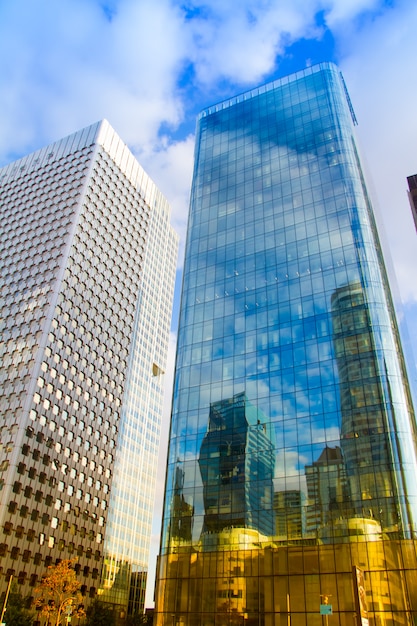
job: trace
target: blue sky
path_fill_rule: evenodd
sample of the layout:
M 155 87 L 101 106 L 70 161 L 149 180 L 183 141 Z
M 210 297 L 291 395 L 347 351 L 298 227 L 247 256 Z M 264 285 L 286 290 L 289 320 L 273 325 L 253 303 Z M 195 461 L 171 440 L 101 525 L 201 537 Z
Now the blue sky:
M 412 343 L 416 345 L 417 301 L 417 241 L 406 191 L 406 177 L 417 172 L 417 85 L 415 80 L 417 61 L 417 1 L 409 0 L 158 0 L 0 0 L 0 166 L 103 118 L 107 118 L 172 204 L 172 222 L 184 241 L 192 167 L 195 116 L 202 108 L 255 86 L 323 60 L 336 61 L 344 75 L 359 123 L 357 130 L 378 220 L 385 224 L 386 240 L 393 260 Z M 153 554 L 157 551 L 160 510 L 157 506 Z M 161 463 L 159 494 L 163 483 L 164 471 Z

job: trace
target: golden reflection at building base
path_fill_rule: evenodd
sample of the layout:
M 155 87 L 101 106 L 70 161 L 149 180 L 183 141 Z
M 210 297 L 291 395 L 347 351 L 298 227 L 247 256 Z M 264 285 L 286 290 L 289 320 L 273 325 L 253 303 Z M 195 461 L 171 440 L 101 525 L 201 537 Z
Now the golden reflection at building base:
M 204 551 L 190 547 L 179 546 L 176 553 L 159 558 L 159 585 L 156 591 L 157 602 L 155 620 L 157 626 L 363 626 L 356 613 L 355 602 L 355 583 L 352 572 L 353 565 L 363 570 L 368 613 L 369 626 L 413 625 L 417 616 L 417 574 L 416 541 L 395 539 L 378 539 L 376 534 L 370 537 L 352 534 L 345 543 L 307 545 L 301 542 L 297 545 L 283 546 L 272 543 L 256 547 L 256 532 L 245 529 L 233 529 L 229 534 L 229 550 L 219 536 L 218 550 Z M 329 616 L 319 614 L 322 596 L 328 597 L 332 612 Z M 244 546 L 237 548 L 239 535 L 244 541 Z

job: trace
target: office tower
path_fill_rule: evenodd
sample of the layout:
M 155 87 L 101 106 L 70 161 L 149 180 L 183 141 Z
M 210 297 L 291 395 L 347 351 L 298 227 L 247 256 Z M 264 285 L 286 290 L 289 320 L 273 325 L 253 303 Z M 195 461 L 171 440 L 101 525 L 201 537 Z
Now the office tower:
M 202 536 L 206 538 L 232 527 L 247 528 L 255 528 L 263 534 L 270 535 L 274 533 L 273 484 L 275 460 L 269 425 L 260 411 L 249 403 L 243 392 L 231 398 L 210 404 L 208 429 L 200 447 L 199 466 L 203 485 L 204 519 Z M 251 477 L 257 475 L 257 490 L 250 489 Z
M 294 537 L 301 536 L 304 531 L 305 523 L 303 500 L 303 493 L 299 490 L 290 490 L 286 491 L 277 491 L 274 495 L 274 508 L 276 516 L 276 526 L 275 535 L 284 537 L 288 534 Z
M 22 594 L 30 594 L 49 566 L 59 559 L 77 558 L 76 567 L 87 604 L 93 596 L 116 606 L 117 615 L 143 608 L 153 507 L 165 371 L 178 241 L 169 223 L 170 211 L 166 200 L 107 122 L 100 122 L 0 169 L 2 298 L 0 419 L 1 435 L 0 548 L 1 590 L 11 574 L 21 584 Z
M 308 500 L 309 504 L 306 511 L 307 521 L 307 533 L 316 533 L 322 527 L 341 517 L 341 509 L 347 497 L 346 476 L 344 460 L 339 445 L 332 448 L 326 446 L 317 460 L 310 465 L 305 465 L 305 471 Z
M 410 204 L 412 211 L 414 222 L 417 229 L 417 174 L 407 177 L 408 187 L 409 188 L 408 193 Z
M 157 576 L 156 626 L 283 625 L 312 626 L 353 624 L 362 598 L 360 624 L 410 624 L 417 609 L 416 512 L 416 429 L 400 342 L 379 241 L 354 136 L 355 115 L 341 74 L 334 65 L 325 63 L 268 84 L 203 111 L 197 121 L 195 159 L 184 273 L 161 546 Z M 187 523 L 187 535 L 175 533 L 184 512 Z M 181 473 L 181 507 L 176 506 L 178 469 Z

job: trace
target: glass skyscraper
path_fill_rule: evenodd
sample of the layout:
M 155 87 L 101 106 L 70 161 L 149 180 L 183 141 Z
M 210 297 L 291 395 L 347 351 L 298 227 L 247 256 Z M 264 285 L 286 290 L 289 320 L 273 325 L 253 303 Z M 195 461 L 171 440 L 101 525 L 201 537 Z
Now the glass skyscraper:
M 320 626 L 413 624 L 417 613 L 416 515 L 417 474 L 415 421 L 386 272 L 353 132 L 356 119 L 342 76 L 333 64 L 321 64 L 251 91 L 203 111 L 198 118 L 193 181 L 185 261 L 161 546 L 157 573 L 156 626 Z
M 170 207 L 164 197 L 108 123 L 103 120 L 0 169 L 0 264 L 2 293 L 0 339 L 0 589 L 4 592 L 11 574 L 24 595 L 30 595 L 49 567 L 59 560 L 74 558 L 86 605 L 95 597 L 116 607 L 118 615 L 143 609 L 144 602 L 163 399 L 165 365 L 167 356 L 178 242 L 170 223 Z

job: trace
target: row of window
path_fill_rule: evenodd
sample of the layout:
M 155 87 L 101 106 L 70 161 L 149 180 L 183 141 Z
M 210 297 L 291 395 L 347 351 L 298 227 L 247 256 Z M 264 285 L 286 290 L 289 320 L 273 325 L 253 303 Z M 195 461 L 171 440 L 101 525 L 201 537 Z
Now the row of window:
M 90 492 L 85 492 L 81 489 L 77 489 L 72 485 L 68 485 L 66 493 L 70 496 L 74 496 L 78 500 L 83 500 L 87 504 L 92 504 L 96 507 L 100 507 L 104 512 L 107 508 L 107 501 L 91 494 Z M 54 507 L 58 511 L 63 507 L 65 512 L 71 511 L 72 505 L 68 502 L 63 503 L 60 498 L 56 498 Z M 38 490 L 34 492 L 35 502 L 42 502 L 43 494 Z M 51 506 L 54 499 L 50 493 L 45 496 L 45 502 L 46 506 Z M 20 515 L 25 518 L 29 511 L 28 506 L 24 505 L 20 509 Z M 33 490 L 31 486 L 25 486 L 24 493 L 26 497 L 31 497 Z M 17 508 L 17 503 L 12 500 L 9 504 L 9 512 L 14 513 Z M 22 474 L 25 467 L 23 463 L 19 463 L 17 471 Z M 38 519 L 39 515 L 38 511 L 32 511 L 32 519 Z M 20 484 L 17 480 L 14 484 L 13 489 L 20 489 Z M 106 482 L 105 489 L 103 488 L 104 493 L 107 493 L 109 488 Z M 101 482 L 96 480 L 96 489 L 99 482 L 101 490 Z M 65 484 L 61 480 L 58 486 Z M 43 518 L 50 517 L 45 513 Z
M 119 234 L 119 239 L 130 241 L 129 233 L 135 232 L 144 243 L 146 234 L 147 222 L 149 217 L 148 213 L 140 203 L 137 198 L 116 197 L 113 193 L 106 190 L 99 193 L 95 193 L 87 192 L 87 205 L 90 211 L 85 214 L 85 219 L 88 223 L 90 228 L 95 228 L 99 232 L 105 234 L 115 229 Z M 133 206 L 137 211 L 132 211 Z M 97 215 L 100 215 L 100 219 L 97 219 Z M 107 245 L 102 243 L 103 248 Z M 109 245 L 106 250 L 110 250 Z M 137 236 L 133 239 L 138 240 Z
M 67 181 L 71 178 L 81 180 L 84 176 L 89 161 L 92 150 L 92 146 L 87 146 L 71 154 L 64 155 L 59 158 L 52 160 L 55 152 L 51 151 L 45 155 L 45 148 L 36 154 L 38 155 L 30 155 L 17 162 L 11 164 L 3 169 L 3 173 L 0 180 L 6 180 L 8 174 L 12 176 L 5 183 L 4 188 L 12 190 L 17 187 L 24 186 L 29 188 L 38 183 L 43 187 L 46 181 L 51 181 L 50 185 L 57 185 L 61 187 L 61 182 L 64 177 Z
M 4 247 L 6 251 L 9 247 L 17 259 L 18 255 L 26 257 L 26 246 L 37 248 L 38 254 L 37 258 L 33 259 L 33 263 L 13 272 L 13 278 L 16 278 L 16 274 L 19 274 L 21 281 L 27 281 L 32 277 L 34 269 L 41 265 L 40 260 L 47 262 L 52 259 L 60 256 L 59 244 L 64 240 L 68 232 L 69 224 L 57 226 L 54 232 L 54 238 L 53 242 L 48 242 L 51 237 L 38 234 L 46 229 L 46 224 L 40 223 L 37 229 L 33 228 L 33 224 L 31 225 L 33 229 L 29 230 L 18 229 L 10 233 L 5 240 Z M 44 270 L 49 270 L 48 266 L 44 266 Z M 21 248 L 19 251 L 19 243 Z
M 59 520 L 57 517 L 53 517 L 51 521 L 51 527 L 55 529 L 60 525 L 62 532 L 68 532 L 72 535 L 78 535 L 82 538 L 88 537 L 90 541 L 95 541 L 101 544 L 102 536 L 101 532 L 97 534 L 93 529 L 87 530 L 86 526 L 79 526 L 73 522 L 71 523 L 64 519 L 59 525 Z M 14 533 L 17 538 L 21 538 L 26 535 L 28 541 L 33 541 L 35 536 L 35 532 L 32 528 L 25 531 L 25 526 L 19 525 L 15 526 L 10 520 L 4 523 L 3 530 L 5 535 L 10 535 L 14 530 Z M 94 523 L 97 521 L 97 514 L 94 512 L 90 514 L 86 509 L 83 513 L 83 518 L 86 522 L 92 519 Z M 98 524 L 100 527 L 104 527 L 104 517 L 100 516 L 98 519 Z
M 83 556 L 86 558 L 93 558 L 97 561 L 100 561 L 102 555 L 99 549 L 94 551 L 91 547 L 86 547 L 82 544 L 75 545 L 75 543 L 71 541 L 67 542 L 63 539 L 56 540 L 53 536 L 47 536 L 41 532 L 38 536 L 38 542 L 40 546 L 46 546 L 49 548 L 57 547 L 60 551 L 65 550 L 70 554 L 76 553 L 79 556 Z M 34 564 L 36 565 L 40 563 L 43 556 L 39 553 L 32 554 L 30 550 L 21 550 L 20 546 L 15 546 L 9 549 L 8 545 L 4 543 L 0 545 L 0 557 L 4 557 L 9 553 L 12 559 L 22 558 L 26 561 L 33 558 Z M 27 536 L 29 541 L 33 541 L 35 536 L 34 530 L 33 535 L 28 531 Z M 5 533 L 6 535 L 10 534 L 5 525 Z M 96 541 L 101 544 L 102 538 L 100 535 L 100 541 Z
M 95 164 L 92 175 L 96 186 L 92 191 L 96 191 L 108 188 L 111 192 L 117 189 L 125 195 L 133 195 L 134 198 L 137 198 L 141 205 L 148 214 L 149 212 L 149 208 L 143 199 L 140 193 L 136 189 L 136 185 L 132 183 L 120 169 L 115 164 L 111 157 L 103 150 L 102 150 L 99 158 Z M 118 195 L 123 195 L 119 193 Z
M 95 382 L 89 377 L 86 378 L 84 389 L 79 385 L 74 385 L 74 381 L 66 378 L 63 374 L 58 375 L 56 368 L 50 368 L 50 375 L 54 382 L 55 387 L 50 383 L 45 384 L 46 380 L 42 376 L 38 377 L 37 386 L 40 388 L 46 387 L 47 392 L 50 394 L 54 394 L 58 400 L 64 399 L 65 401 L 66 395 L 60 386 L 71 391 L 75 390 L 75 395 L 79 397 L 81 396 L 88 401 L 93 393 L 100 395 L 102 399 L 107 396 L 110 403 L 114 401 L 114 394 L 104 386 L 100 388 L 97 382 Z M 120 395 L 122 391 L 121 386 L 117 386 L 117 391 Z M 115 388 L 115 384 L 113 380 L 113 390 Z M 105 374 L 104 378 L 108 378 Z M 97 346 L 99 345 L 97 339 Z M 112 385 L 109 383 L 111 389 Z M 67 401 L 66 404 L 71 403 Z
M 11 577 L 20 585 L 28 584 L 30 587 L 34 587 L 38 585 L 41 579 L 41 576 L 37 574 L 33 574 L 29 575 L 26 571 L 18 571 L 12 568 L 8 568 L 4 573 L 6 581 L 10 580 Z M 80 587 L 80 593 L 84 596 L 88 593 L 91 598 L 95 597 L 96 593 L 96 588 L 91 586 L 89 590 L 85 584 Z M 90 573 L 90 569 L 87 565 L 82 572 L 84 576 L 90 576 L 95 580 L 98 576 L 98 571 L 95 567 Z M 47 556 L 43 561 L 46 568 L 53 564 L 53 560 L 51 556 Z M 81 566 L 77 567 L 78 563 L 73 567 L 78 575 L 81 571 Z M 0 557 L 2 554 L 4 544 L 0 544 Z M 42 564 L 42 558 L 37 558 L 38 564 Z M 40 621 L 35 621 L 33 625 L 40 625 Z M 0 566 L 0 575 L 3 574 L 3 568 Z
M 74 364 L 70 365 L 69 361 L 65 358 L 72 354 L 74 346 L 64 345 L 64 341 L 60 338 L 55 338 L 56 351 L 53 355 L 51 347 L 47 346 L 45 349 L 45 356 L 49 358 L 53 356 L 54 363 L 59 364 L 62 370 L 69 370 L 73 381 L 78 371 L 78 376 L 84 376 L 87 372 L 94 375 L 99 378 L 103 375 L 105 381 L 106 376 L 104 369 L 110 372 L 112 380 L 119 381 L 124 381 L 124 373 L 117 367 L 120 361 L 120 356 L 107 349 L 107 355 L 109 358 L 105 363 L 102 356 L 95 355 L 93 351 L 91 355 L 89 363 L 84 357 L 80 357 L 77 352 L 73 360 L 79 362 L 78 370 Z M 44 364 L 43 371 L 48 369 L 48 364 Z M 68 341 L 69 337 L 67 337 L 66 342 Z M 77 313 L 74 310 L 74 315 Z M 111 369 L 112 365 L 114 369 Z M 80 378 L 82 381 L 84 378 Z
M 53 419 L 48 422 L 49 429 L 51 432 L 55 432 L 61 437 L 67 437 L 68 441 L 73 441 L 75 436 L 74 430 L 68 430 L 63 426 L 59 426 Z M 99 431 L 93 431 L 91 424 L 87 424 L 87 426 L 83 420 L 77 420 L 73 414 L 69 420 L 72 426 L 77 425 L 78 429 L 82 431 L 86 429 L 87 435 L 91 436 L 94 432 L 94 438 L 98 440 L 101 435 Z M 110 430 L 115 435 L 117 431 L 117 428 L 115 424 L 110 425 L 109 420 L 104 420 L 101 415 L 98 416 L 91 410 L 88 417 L 100 426 L 103 426 L 104 430 Z M 40 431 L 36 433 L 36 441 L 39 443 L 46 443 L 47 448 L 53 448 L 55 440 L 50 437 L 46 436 L 44 432 Z M 35 431 L 30 425 L 26 429 L 26 436 L 30 439 L 34 436 Z M 65 411 L 61 411 L 61 416 L 64 420 L 68 418 L 68 413 Z M 31 410 L 31 419 L 36 420 L 36 411 L 33 410 L 33 414 Z M 104 435 L 104 444 L 108 441 L 107 435 Z M 115 443 L 109 444 L 111 448 L 115 448 Z M 82 412 L 83 416 L 87 414 L 86 412 Z M 26 453 L 22 450 L 23 454 Z
M 106 449 L 99 449 L 96 444 L 92 444 L 88 439 L 84 440 L 80 436 L 76 436 L 73 431 L 67 430 L 60 426 L 58 427 L 55 421 L 48 421 L 46 415 L 38 415 L 35 410 L 31 410 L 29 416 L 32 421 L 36 421 L 39 416 L 39 421 L 42 426 L 48 425 L 51 432 L 54 432 L 57 428 L 57 433 L 61 436 L 67 435 L 68 440 L 75 441 L 78 451 L 83 446 L 86 451 L 90 450 L 101 459 L 107 459 L 110 464 L 113 460 L 113 455 L 105 452 L 108 448 L 113 449 L 116 444 L 114 439 L 108 440 L 107 435 L 102 436 L 103 441 L 106 441 Z M 51 408 L 54 415 L 60 414 L 65 420 L 63 413 L 57 405 L 51 406 L 50 400 L 46 399 L 43 402 L 42 407 L 47 410 Z M 34 393 L 34 400 L 35 404 L 39 404 L 41 400 L 40 394 Z M 71 448 L 64 448 L 64 454 L 68 459 L 71 455 Z M 87 464 L 87 458 L 83 456 L 82 461 L 85 467 Z M 80 453 L 77 451 L 73 453 L 77 455 L 76 461 L 80 460 Z M 47 447 L 52 447 L 51 437 L 45 440 L 51 444 Z M 60 444 L 58 452 L 63 448 Z M 43 463 L 48 464 L 47 459 Z M 74 415 L 71 420 L 75 420 Z M 92 433 L 87 433 L 88 437 Z

